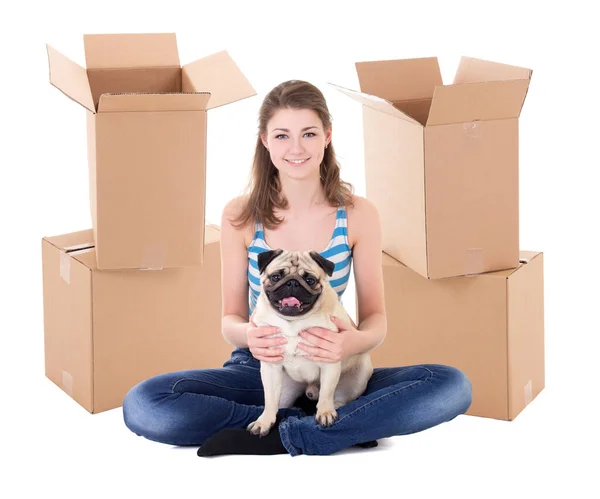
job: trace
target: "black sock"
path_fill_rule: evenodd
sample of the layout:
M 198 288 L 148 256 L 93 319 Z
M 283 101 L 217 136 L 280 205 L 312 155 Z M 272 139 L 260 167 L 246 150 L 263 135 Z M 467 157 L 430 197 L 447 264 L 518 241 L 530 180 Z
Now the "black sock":
M 378 441 L 375 440 L 373 441 L 366 442 L 355 444 L 356 447 L 367 448 L 373 448 L 378 446 Z
M 197 456 L 204 457 L 222 455 L 268 455 L 287 454 L 288 452 L 282 444 L 278 428 L 282 418 L 278 416 L 275 423 L 268 434 L 263 437 L 254 435 L 244 428 L 226 428 L 219 431 L 207 439 L 197 452 Z M 355 444 L 354 446 L 362 448 L 373 448 L 378 446 L 377 440 Z M 295 406 L 305 410 L 303 406 L 295 405 Z M 306 398 L 309 403 L 314 404 L 314 402 Z
M 263 437 L 254 435 L 245 428 L 226 428 L 219 431 L 215 434 L 207 439 L 199 449 L 197 455 L 203 457 L 229 454 L 246 455 L 264 455 L 287 454 L 288 452 L 282 444 L 278 429 L 281 420 L 279 416 L 268 434 Z

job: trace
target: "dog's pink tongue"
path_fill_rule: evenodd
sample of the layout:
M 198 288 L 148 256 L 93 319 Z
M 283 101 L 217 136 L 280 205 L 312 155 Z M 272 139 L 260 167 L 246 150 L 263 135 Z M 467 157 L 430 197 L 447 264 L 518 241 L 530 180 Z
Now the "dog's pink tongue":
M 294 297 L 287 297 L 282 299 L 282 306 L 300 306 L 300 303 L 298 299 Z

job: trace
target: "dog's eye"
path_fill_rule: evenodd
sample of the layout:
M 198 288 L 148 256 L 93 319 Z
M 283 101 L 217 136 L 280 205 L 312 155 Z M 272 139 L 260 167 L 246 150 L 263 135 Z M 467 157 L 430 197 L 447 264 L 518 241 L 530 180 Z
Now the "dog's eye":
M 272 282 L 276 282 L 280 280 L 281 278 L 282 277 L 278 274 L 275 274 L 269 277 Z
M 305 278 L 306 282 L 311 286 L 313 286 L 316 282 L 315 278 L 309 276 Z

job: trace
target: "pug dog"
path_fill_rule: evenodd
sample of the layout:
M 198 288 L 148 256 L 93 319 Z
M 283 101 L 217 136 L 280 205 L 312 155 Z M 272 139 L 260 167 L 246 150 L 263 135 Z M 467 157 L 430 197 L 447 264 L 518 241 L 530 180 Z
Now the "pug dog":
M 256 435 L 266 436 L 275 422 L 278 409 L 292 406 L 296 399 L 304 392 L 317 403 L 316 421 L 323 426 L 332 425 L 337 418 L 337 409 L 363 394 L 373 371 L 369 354 L 354 355 L 337 363 L 314 362 L 305 358 L 308 354 L 297 348 L 298 341 L 311 345 L 299 336 L 300 331 L 312 327 L 322 327 L 338 333 L 338 329 L 330 319 L 330 315 L 336 316 L 355 325 L 339 301 L 337 294 L 328 281 L 334 270 L 334 264 L 315 251 L 293 252 L 278 249 L 259 253 L 257 259 L 262 290 L 259 296 L 252 321 L 258 326 L 277 326 L 281 332 L 268 337 L 284 336 L 288 340 L 284 346 L 283 361 L 279 363 L 261 363 L 260 370 L 265 396 L 264 410 L 257 420 L 248 425 L 247 430 Z

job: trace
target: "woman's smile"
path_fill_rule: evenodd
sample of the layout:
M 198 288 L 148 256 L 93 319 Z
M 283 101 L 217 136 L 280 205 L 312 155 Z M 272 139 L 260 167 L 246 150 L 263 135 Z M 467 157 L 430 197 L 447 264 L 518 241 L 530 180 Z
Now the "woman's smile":
M 286 159 L 284 160 L 294 166 L 300 166 L 304 164 L 310 160 L 310 158 L 307 158 L 303 159 Z

